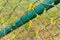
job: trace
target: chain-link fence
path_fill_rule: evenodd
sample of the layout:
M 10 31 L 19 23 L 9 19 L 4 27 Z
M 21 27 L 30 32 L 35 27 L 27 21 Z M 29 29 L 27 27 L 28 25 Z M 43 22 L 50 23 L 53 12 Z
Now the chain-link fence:
M 32 20 L 32 24 L 33 26 L 29 26 L 29 22 L 22 26 L 23 26 L 13 31 L 13 32 L 10 33 L 5 36 L 3 38 L 1 38 L 1 40 L 59 40 L 60 39 L 60 4 L 57 5 L 54 5 L 54 7 L 49 10 L 47 12 L 46 11 L 42 15 L 40 15 L 40 18 L 37 19 L 34 19 Z M 6 26 L 9 25 L 11 22 L 17 19 L 17 18 L 20 18 L 22 15 L 24 15 L 24 13 L 26 13 L 28 11 L 28 8 L 30 3 L 33 3 L 34 6 L 38 5 L 39 3 L 42 2 L 41 0 L 0 0 L 0 30 L 1 30 L 6 27 Z M 38 36 L 36 37 L 36 30 L 38 30 L 39 33 L 38 33 Z M 53 21 L 51 22 L 51 21 Z M 53 22 L 53 23 L 52 22 Z

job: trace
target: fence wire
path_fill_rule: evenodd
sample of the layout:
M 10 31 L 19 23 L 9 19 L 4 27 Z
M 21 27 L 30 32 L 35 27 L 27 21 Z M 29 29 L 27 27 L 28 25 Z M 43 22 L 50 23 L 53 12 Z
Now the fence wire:
M 33 26 L 29 26 L 29 22 L 24 25 L 21 27 L 15 30 L 2 38 L 0 40 L 59 40 L 60 38 L 60 4 L 56 5 L 53 5 L 55 6 L 46 12 L 44 12 L 41 16 L 40 14 L 40 18 L 36 19 L 34 19 L 32 20 L 33 24 Z M 38 5 L 38 4 L 43 1 L 39 0 L 0 0 L 0 30 L 4 28 L 8 25 L 13 21 L 17 19 L 18 18 L 19 18 L 23 15 L 24 15 L 25 12 L 28 12 L 28 8 L 30 3 L 33 3 L 34 6 Z M 35 31 L 38 30 L 39 32 L 37 38 L 35 32 Z M 55 23 L 53 24 L 51 24 L 51 18 Z

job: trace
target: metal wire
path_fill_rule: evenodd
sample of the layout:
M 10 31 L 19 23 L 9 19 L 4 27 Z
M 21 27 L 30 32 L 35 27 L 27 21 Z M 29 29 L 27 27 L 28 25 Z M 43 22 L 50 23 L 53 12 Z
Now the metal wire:
M 0 9 L 0 14 L 2 14 L 3 15 L 4 13 L 2 14 L 2 11 L 4 11 L 4 9 L 5 7 L 8 3 L 9 7 L 11 7 L 12 9 L 11 11 L 9 11 L 9 13 L 6 13 L 9 14 L 9 16 L 5 22 L 3 22 L 3 24 L 9 19 L 11 18 L 12 15 L 14 14 L 14 12 L 17 14 L 18 14 L 19 17 L 19 15 L 17 11 L 15 11 L 19 5 L 22 8 L 21 2 L 23 2 L 24 0 L 19 0 L 19 2 L 16 4 L 16 6 L 13 7 L 12 4 L 9 2 L 9 0 L 5 0 L 6 2 L 3 4 L 3 7 Z M 45 38 L 43 38 L 44 35 L 42 35 L 44 30 L 45 31 L 46 30 L 48 32 L 49 36 L 51 36 L 52 40 L 55 40 L 54 37 L 57 37 L 58 35 L 60 35 L 60 32 L 57 33 L 58 33 L 52 36 L 52 33 L 49 31 L 49 26 L 51 26 L 51 23 L 49 22 L 49 23 L 47 23 L 47 25 L 45 25 L 43 19 L 40 18 L 40 21 L 43 27 L 45 26 L 46 27 L 46 29 L 43 28 L 43 29 L 39 30 L 39 33 L 42 33 L 38 35 L 40 36 L 41 40 L 45 40 Z M 19 40 L 19 39 L 24 39 L 25 37 L 24 37 L 24 33 L 26 31 L 27 34 L 29 32 L 30 33 L 31 31 L 28 31 L 28 28 L 31 29 L 31 28 L 29 28 L 29 25 L 26 30 L 23 29 L 25 27 L 25 25 L 22 28 L 23 30 L 17 33 L 19 33 L 18 35 L 15 34 L 16 32 L 12 32 L 12 34 L 15 34 L 17 36 L 11 39 L 11 40 L 13 40 L 13 39 L 16 40 L 18 38 L 19 35 L 23 35 L 21 36 L 22 38 L 19 37 L 19 39 L 18 39 Z M 31 35 L 29 34 L 29 36 L 31 40 L 35 40 L 34 36 L 35 37 L 35 35 L 31 37 L 32 34 Z M 60 25 L 60 24 L 57 24 L 57 23 L 56 24 L 52 24 L 56 26 L 57 29 L 58 29 L 58 32 L 60 29 L 58 25 Z M 54 22 L 55 20 L 58 21 L 58 19 L 60 19 L 60 16 L 58 16 L 54 19 Z M 53 15 L 50 15 L 49 12 L 46 12 L 50 18 L 49 18 L 50 19 Z M 58 7 L 58 6 L 54 5 L 54 7 L 56 7 L 58 10 L 60 10 L 60 6 Z M 39 0 L 38 1 L 35 1 L 33 2 L 33 5 L 35 5 L 35 3 L 38 3 Z M 36 27 L 34 25 L 32 29 Z M 30 20 L 30 18 L 26 16 Z M 17 30 L 16 31 L 19 31 L 20 29 Z M 50 5 L 50 4 L 47 4 L 47 5 Z M 23 25 L 23 22 L 21 21 Z M 29 24 L 26 24 L 26 26 Z M 10 35 L 7 35 L 7 37 Z M 3 37 L 2 40 L 4 39 Z M 2 27 L 3 29 L 4 27 Z M 35 32 L 33 32 L 35 34 Z M 5 17 L 2 17 L 5 18 Z M 6 37 L 5 38 L 7 39 Z M 29 2 L 27 1 L 27 2 Z M 5 15 L 6 16 L 6 14 Z M 39 25 L 41 25 L 39 24 Z M 4 33 L 4 34 L 6 34 Z M 42 16 L 41 17 L 42 17 Z M 20 19 L 21 20 L 21 19 Z M 34 20 L 33 20 L 34 21 Z M 49 20 L 48 20 L 49 21 Z M 59 21 L 60 22 L 60 21 Z M 1 24 L 1 23 L 0 23 Z M 8 23 L 7 23 L 8 24 Z M 44 26 L 43 25 L 44 25 Z M 34 29 L 35 30 L 35 29 Z M 12 30 L 11 30 L 12 31 Z M 28 37 L 27 37 L 28 38 Z M 9 38 L 10 39 L 10 38 Z M 49 39 L 49 38 L 48 39 Z

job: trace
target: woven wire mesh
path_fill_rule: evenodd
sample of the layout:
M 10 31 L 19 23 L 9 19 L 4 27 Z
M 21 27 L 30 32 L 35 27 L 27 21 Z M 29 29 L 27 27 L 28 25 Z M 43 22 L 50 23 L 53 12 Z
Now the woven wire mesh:
M 60 20 L 60 4 L 56 5 L 52 8 L 46 12 L 44 12 L 41 16 L 40 14 L 40 18 L 36 20 L 34 19 L 32 20 L 33 24 L 32 28 L 31 26 L 30 28 L 29 23 L 27 23 L 21 27 L 15 30 L 2 38 L 0 39 L 3 40 L 59 40 L 60 38 L 60 22 L 59 24 Z M 28 7 L 30 3 L 34 3 L 34 6 L 38 5 L 41 1 L 37 0 L 0 0 L 0 30 L 4 28 L 8 25 L 13 21 L 22 16 L 22 14 L 23 16 L 25 12 L 27 12 Z M 39 31 L 38 37 L 36 38 L 35 32 L 37 28 Z M 55 19 L 53 20 L 57 22 L 54 24 L 49 23 L 51 22 L 51 18 Z M 46 27 L 44 30 L 45 25 Z

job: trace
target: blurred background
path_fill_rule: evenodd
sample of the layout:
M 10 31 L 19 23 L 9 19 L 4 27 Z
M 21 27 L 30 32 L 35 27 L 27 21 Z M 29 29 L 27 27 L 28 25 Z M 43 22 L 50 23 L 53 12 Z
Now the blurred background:
M 0 39 L 1 40 L 60 40 L 60 4 L 56 5 L 52 8 L 46 12 L 46 9 L 41 16 L 40 14 L 39 16 L 40 17 L 36 19 L 35 17 L 33 20 L 31 20 L 32 24 L 33 25 L 29 26 L 29 22 L 27 23 L 15 30 L 5 36 L 1 38 Z M 43 1 L 44 0 L 0 0 L 0 30 L 4 28 L 12 22 L 17 19 L 24 15 L 25 13 L 29 11 L 28 8 L 30 4 L 31 3 L 35 3 L 33 5 L 34 7 L 38 5 L 39 3 Z M 51 24 L 51 21 L 52 21 L 55 22 Z M 55 21 L 53 21 L 53 20 L 54 20 Z

